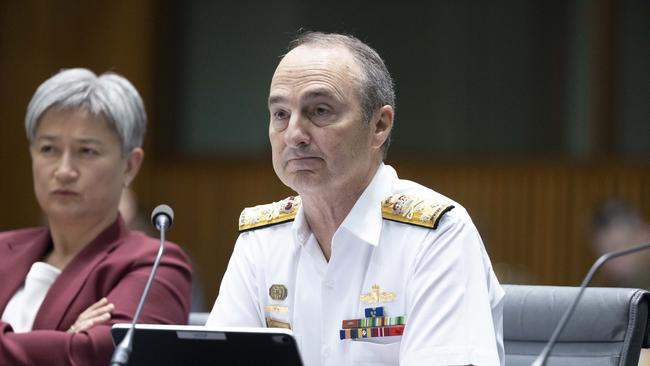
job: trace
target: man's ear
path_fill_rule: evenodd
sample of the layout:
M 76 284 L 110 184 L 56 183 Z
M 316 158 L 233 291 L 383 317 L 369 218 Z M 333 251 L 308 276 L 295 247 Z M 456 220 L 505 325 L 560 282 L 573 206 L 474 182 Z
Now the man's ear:
M 125 176 L 124 186 L 129 186 L 138 173 L 144 158 L 144 151 L 140 148 L 136 148 L 129 152 L 126 161 L 126 168 L 124 176 Z
M 394 110 L 392 106 L 388 105 L 384 105 L 384 106 L 374 113 L 371 121 L 372 135 L 372 147 L 380 148 L 388 138 L 392 129 L 394 120 Z

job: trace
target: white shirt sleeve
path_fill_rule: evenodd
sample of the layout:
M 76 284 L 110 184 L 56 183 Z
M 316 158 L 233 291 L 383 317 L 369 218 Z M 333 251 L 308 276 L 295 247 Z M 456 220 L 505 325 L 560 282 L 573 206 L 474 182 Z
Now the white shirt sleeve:
M 234 326 L 265 327 L 265 322 L 263 314 L 260 309 L 260 302 L 258 298 L 258 285 L 256 279 L 255 262 L 250 233 L 242 233 L 237 240 L 227 268 L 221 283 L 219 293 L 212 310 L 206 323 L 207 327 Z
M 497 366 L 503 364 L 502 320 L 503 300 L 504 293 L 492 271 L 490 263 L 477 230 L 468 218 L 449 214 L 444 217 L 439 228 L 430 232 L 410 270 L 406 296 L 408 313 L 407 328 L 402 340 L 400 352 L 400 365 L 478 365 Z

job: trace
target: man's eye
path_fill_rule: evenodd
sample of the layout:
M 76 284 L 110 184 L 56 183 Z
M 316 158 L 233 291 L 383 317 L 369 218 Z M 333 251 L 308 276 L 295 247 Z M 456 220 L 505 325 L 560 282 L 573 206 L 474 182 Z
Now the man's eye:
M 310 114 L 313 118 L 324 119 L 330 119 L 333 114 L 333 113 L 332 109 L 327 106 L 316 106 L 311 110 Z
M 322 107 L 319 107 L 315 109 L 315 114 L 318 116 L 325 116 L 329 114 L 330 112 L 330 110 L 326 108 Z
M 273 118 L 277 120 L 281 120 L 286 118 L 288 117 L 288 113 L 285 111 L 281 110 L 279 111 L 273 112 Z

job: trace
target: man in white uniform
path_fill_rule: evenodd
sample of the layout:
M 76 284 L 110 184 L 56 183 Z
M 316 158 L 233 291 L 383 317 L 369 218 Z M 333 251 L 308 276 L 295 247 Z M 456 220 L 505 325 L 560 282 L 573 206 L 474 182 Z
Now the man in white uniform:
M 502 314 L 504 293 L 495 276 L 480 236 L 464 208 L 446 197 L 416 183 L 399 179 L 394 169 L 383 163 L 394 120 L 394 93 L 392 80 L 383 61 L 375 51 L 354 37 L 335 34 L 305 33 L 293 42 L 278 66 L 272 79 L 268 104 L 270 115 L 269 131 L 275 172 L 284 184 L 298 192 L 298 196 L 244 210 L 239 220 L 240 233 L 207 326 L 289 327 L 295 333 L 305 365 L 503 365 Z

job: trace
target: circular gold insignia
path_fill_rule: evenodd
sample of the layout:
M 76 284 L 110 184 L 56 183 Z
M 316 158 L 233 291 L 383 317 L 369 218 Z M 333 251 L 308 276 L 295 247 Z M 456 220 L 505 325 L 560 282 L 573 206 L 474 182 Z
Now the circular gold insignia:
M 285 286 L 281 284 L 273 284 L 269 289 L 269 293 L 270 297 L 274 300 L 281 301 L 286 299 L 288 294 L 288 290 L 287 290 L 286 286 Z

